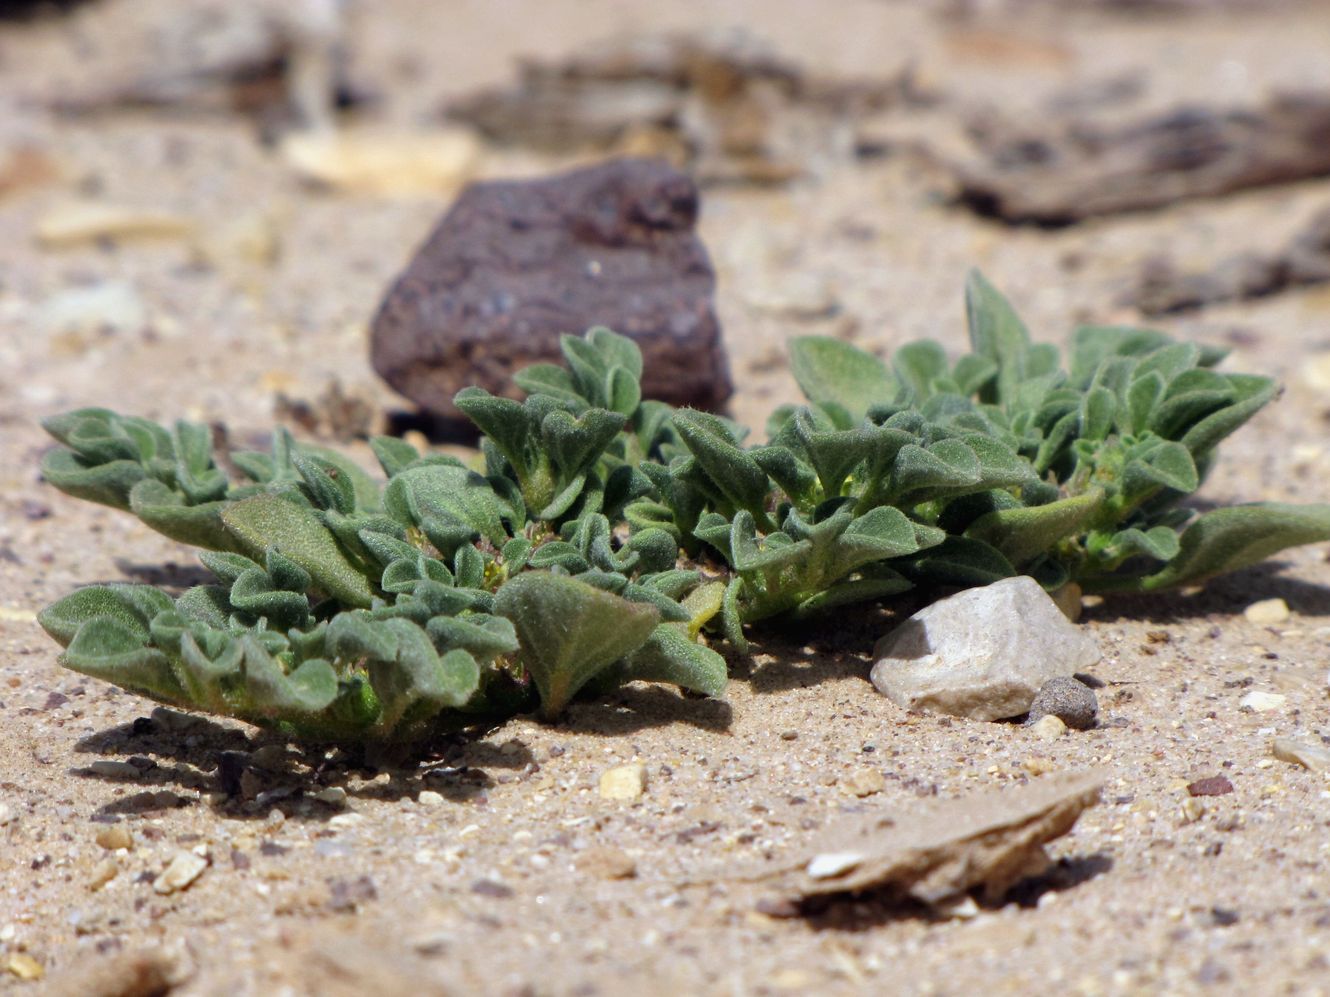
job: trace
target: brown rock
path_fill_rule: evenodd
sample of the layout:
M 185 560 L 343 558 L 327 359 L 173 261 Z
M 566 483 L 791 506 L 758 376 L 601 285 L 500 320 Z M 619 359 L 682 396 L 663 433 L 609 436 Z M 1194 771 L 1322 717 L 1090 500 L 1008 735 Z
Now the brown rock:
M 931 905 L 943 904 L 979 887 L 984 902 L 997 902 L 1018 880 L 1043 871 L 1048 861 L 1042 845 L 1068 832 L 1083 811 L 1098 802 L 1103 776 L 1096 771 L 1051 775 L 1017 788 L 926 804 L 913 814 L 896 810 L 864 816 L 831 828 L 811 850 L 762 877 L 775 884 L 777 893 L 798 903 L 816 896 L 878 890 Z
M 462 194 L 382 302 L 372 326 L 371 350 L 374 367 L 395 389 L 437 415 L 457 416 L 451 397 L 473 383 L 497 394 L 518 397 L 511 373 L 534 362 L 558 362 L 559 335 L 603 325 L 634 339 L 644 353 L 644 397 L 711 409 L 721 407 L 733 389 L 711 299 L 715 279 L 707 253 L 694 231 L 698 210 L 697 188 L 688 177 L 658 160 L 623 159 L 535 181 L 497 181 L 471 185 Z
M 1230 780 L 1223 775 L 1200 779 L 1188 784 L 1186 789 L 1191 797 L 1203 796 L 1215 796 L 1224 795 L 1234 792 L 1234 787 Z

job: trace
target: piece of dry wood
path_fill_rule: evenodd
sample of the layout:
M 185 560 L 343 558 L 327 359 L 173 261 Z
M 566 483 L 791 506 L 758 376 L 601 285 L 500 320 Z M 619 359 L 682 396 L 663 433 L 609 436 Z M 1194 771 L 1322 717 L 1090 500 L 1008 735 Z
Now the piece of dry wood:
M 1297 287 L 1330 282 L 1330 208 L 1313 217 L 1284 250 L 1271 255 L 1243 253 L 1225 259 L 1209 270 L 1201 272 L 1183 272 L 1168 257 L 1152 259 L 1143 267 L 1136 286 L 1122 302 L 1136 307 L 1144 314 L 1153 316 L 1192 310 L 1213 304 L 1264 297 Z
M 1094 216 L 1157 208 L 1185 199 L 1221 195 L 1249 188 L 1285 183 L 1330 174 L 1330 95 L 1319 93 L 1281 94 L 1257 109 L 1219 111 L 1206 108 L 1184 108 L 1119 127 L 1104 127 L 1082 121 L 1026 129 L 989 117 L 970 129 L 984 160 L 955 167 L 960 199 L 981 213 L 1015 223 L 1069 224 Z
M 1018 787 L 986 792 L 951 800 L 922 802 L 917 810 L 887 809 L 833 825 L 810 848 L 749 877 L 794 908 L 815 897 L 873 891 L 931 906 L 948 904 L 977 889 L 982 903 L 996 903 L 1021 879 L 1044 872 L 1049 862 L 1043 846 L 1069 831 L 1083 811 L 1097 803 L 1105 776 L 1101 771 L 1053 774 Z

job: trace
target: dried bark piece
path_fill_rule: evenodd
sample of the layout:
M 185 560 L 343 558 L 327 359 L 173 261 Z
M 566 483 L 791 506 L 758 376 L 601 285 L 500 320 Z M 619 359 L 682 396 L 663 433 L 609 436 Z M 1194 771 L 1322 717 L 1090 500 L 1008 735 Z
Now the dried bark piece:
M 1049 863 L 1043 845 L 1068 832 L 1083 811 L 1098 802 L 1105 775 L 1100 771 L 1050 775 L 1023 786 L 921 805 L 919 812 L 903 814 L 898 810 L 863 816 L 830 828 L 811 850 L 760 877 L 780 896 L 797 904 L 819 896 L 877 891 L 931 905 L 947 904 L 978 888 L 982 902 L 996 904 L 1017 881 L 1043 871 Z
M 1206 108 L 1184 108 L 1115 128 L 1074 121 L 1044 129 L 1023 130 L 989 117 L 971 131 L 987 161 L 957 169 L 961 200 L 982 213 L 1015 223 L 1066 224 L 1101 215 L 1161 207 L 1184 199 L 1220 195 L 1249 188 L 1292 182 L 1330 173 L 1330 96 L 1317 93 L 1279 95 L 1259 109 L 1218 111 Z
M 447 117 L 471 124 L 492 140 L 564 153 L 589 149 L 616 151 L 649 149 L 685 161 L 703 180 L 776 184 L 808 172 L 812 162 L 834 150 L 847 160 L 855 154 L 854 126 L 862 117 L 917 97 L 908 69 L 874 80 L 817 78 L 771 52 L 761 41 L 742 32 L 644 35 L 598 42 L 561 61 L 525 60 L 515 85 L 482 91 L 452 102 L 443 109 Z
M 63 90 L 50 101 L 55 112 L 73 115 L 95 114 L 135 107 L 168 109 L 191 113 L 205 111 L 254 113 L 268 126 L 295 124 L 315 129 L 331 126 L 336 108 L 360 98 L 348 84 L 345 51 L 350 32 L 343 0 L 290 0 L 281 4 L 236 3 L 231 0 L 196 0 L 188 4 L 160 4 L 161 11 L 150 11 L 140 23 L 144 30 L 130 33 L 127 71 L 100 76 Z
M 1278 293 L 1292 288 L 1330 282 L 1330 213 L 1329 209 L 1317 214 L 1282 252 L 1272 255 L 1245 253 L 1225 259 L 1211 270 L 1198 273 L 1181 273 L 1169 259 L 1154 259 L 1144 266 L 1136 288 L 1123 303 L 1138 307 L 1145 315 L 1159 315 L 1191 310 L 1218 303 L 1253 299 Z
M 602 324 L 635 340 L 645 356 L 644 397 L 711 409 L 721 407 L 733 390 L 711 298 L 716 280 L 706 251 L 694 232 L 698 209 L 698 190 L 689 178 L 659 160 L 623 159 L 538 180 L 485 182 L 467 187 L 383 300 L 372 326 L 371 351 L 374 368 L 392 387 L 436 415 L 456 417 L 452 397 L 472 383 L 499 395 L 518 396 L 511 373 L 536 361 L 559 361 L 559 336 Z

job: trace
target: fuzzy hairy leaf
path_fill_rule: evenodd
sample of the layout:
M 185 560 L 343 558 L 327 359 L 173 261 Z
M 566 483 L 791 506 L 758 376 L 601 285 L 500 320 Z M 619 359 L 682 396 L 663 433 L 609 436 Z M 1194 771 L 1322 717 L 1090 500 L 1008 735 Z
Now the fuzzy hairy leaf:
M 352 607 L 369 607 L 373 594 L 367 579 L 349 560 L 331 533 L 319 520 L 314 511 L 272 493 L 264 493 L 229 505 L 222 513 L 223 522 L 245 553 L 256 559 L 265 557 L 268 549 L 275 548 L 310 574 L 315 585 L 333 597 Z
M 895 400 L 899 384 L 880 359 L 843 341 L 820 337 L 796 337 L 789 342 L 791 370 L 801 390 L 809 401 L 818 404 L 833 404 L 841 406 L 849 413 L 852 422 L 859 422 L 873 405 Z
M 555 717 L 586 682 L 619 659 L 642 646 L 660 620 L 655 606 L 629 601 L 570 577 L 531 571 L 511 579 L 498 590 L 494 610 L 512 622 L 521 648 L 521 659 L 540 692 L 542 715 Z
M 1278 503 L 1262 503 L 1217 509 L 1201 514 L 1182 534 L 1179 553 L 1162 570 L 1142 580 L 1139 586 L 1146 591 L 1197 583 L 1216 575 L 1252 565 L 1289 547 L 1330 540 L 1330 504 L 1299 506 Z

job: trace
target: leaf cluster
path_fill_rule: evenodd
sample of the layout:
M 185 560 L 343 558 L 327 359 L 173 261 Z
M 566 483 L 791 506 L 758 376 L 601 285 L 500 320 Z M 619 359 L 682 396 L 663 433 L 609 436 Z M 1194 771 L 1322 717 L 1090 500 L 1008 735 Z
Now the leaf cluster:
M 197 547 L 215 581 L 172 597 L 148 586 L 96 586 L 73 593 L 39 616 L 71 667 L 174 705 L 228 715 L 319 741 L 414 741 L 439 730 L 535 709 L 554 717 L 576 695 L 636 680 L 663 681 L 710 695 L 722 693 L 727 668 L 707 636 L 746 650 L 745 625 L 889 597 L 916 586 L 977 585 L 1029 573 L 1051 588 L 1073 580 L 1091 591 L 1144 591 L 1198 582 L 1297 544 L 1330 539 L 1330 507 L 1255 504 L 1195 513 L 1185 503 L 1214 463 L 1216 446 L 1278 394 L 1271 379 L 1216 370 L 1222 354 L 1147 330 L 1091 326 L 1075 331 L 1067 370 L 1054 347 L 1035 343 L 1005 298 L 975 273 L 965 293 L 971 351 L 953 362 L 935 342 L 909 343 L 887 363 L 844 342 L 814 337 L 793 340 L 791 364 L 807 404 L 781 408 L 767 424 L 767 442 L 750 445 L 745 428 L 721 417 L 641 398 L 642 355 L 631 341 L 602 328 L 561 340 L 565 365 L 539 364 L 516 374 L 523 402 L 467 387 L 455 400 L 484 434 L 474 466 L 385 437 L 371 441 L 385 479 L 380 483 L 343 455 L 299 444 L 279 429 L 268 452 L 215 454 L 207 428 L 181 421 L 171 428 L 101 409 L 80 409 L 44 423 L 60 444 L 42 463 L 46 480 L 73 495 L 132 512 L 154 530 Z

